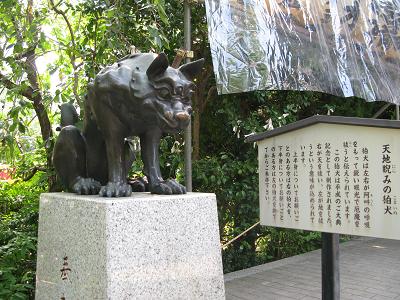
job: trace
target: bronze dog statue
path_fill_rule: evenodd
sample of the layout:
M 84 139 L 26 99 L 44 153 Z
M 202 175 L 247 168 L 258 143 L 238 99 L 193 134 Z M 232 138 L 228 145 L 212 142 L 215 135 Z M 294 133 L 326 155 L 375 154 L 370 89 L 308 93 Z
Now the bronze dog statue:
M 88 95 L 85 101 L 85 116 L 83 130 L 79 130 L 75 125 L 78 118 L 76 112 L 71 104 L 64 104 L 61 108 L 62 113 L 61 122 L 62 128 L 54 147 L 53 160 L 57 174 L 68 189 L 79 194 L 99 194 L 105 197 L 113 197 L 130 196 L 132 191 L 131 185 L 127 181 L 128 172 L 135 158 L 126 141 L 128 137 L 136 136 L 140 138 L 141 154 L 144 165 L 144 173 L 148 179 L 148 188 L 151 193 L 160 194 L 186 194 L 186 188 L 173 180 L 163 180 L 159 164 L 159 144 L 163 133 L 174 133 L 186 128 L 189 123 L 192 110 L 190 101 L 196 85 L 192 82 L 195 75 L 199 73 L 204 63 L 203 59 L 183 65 L 177 69 L 170 67 L 165 54 L 137 53 L 126 57 L 116 63 L 101 70 L 88 88 Z

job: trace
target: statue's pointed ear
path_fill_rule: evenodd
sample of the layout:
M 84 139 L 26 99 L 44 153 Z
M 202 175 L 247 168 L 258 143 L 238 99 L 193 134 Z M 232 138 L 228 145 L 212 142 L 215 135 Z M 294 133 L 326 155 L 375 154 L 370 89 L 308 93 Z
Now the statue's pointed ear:
M 162 52 L 157 56 L 148 68 L 146 72 L 147 75 L 150 80 L 154 79 L 156 76 L 161 75 L 165 72 L 169 65 L 168 59 L 165 53 Z
M 182 72 L 187 79 L 192 80 L 194 79 L 197 74 L 199 74 L 204 64 L 204 58 L 182 65 L 179 69 L 181 73 Z

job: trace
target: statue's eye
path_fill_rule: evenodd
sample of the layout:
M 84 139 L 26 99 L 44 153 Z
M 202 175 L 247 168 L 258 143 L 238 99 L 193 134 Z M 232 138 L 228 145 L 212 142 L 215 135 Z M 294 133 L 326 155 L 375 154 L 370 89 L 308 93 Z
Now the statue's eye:
M 194 94 L 194 91 L 192 90 L 190 90 L 187 95 L 187 96 L 190 100 Z
M 183 92 L 183 88 L 181 87 L 177 87 L 176 90 L 176 94 L 182 96 Z
M 158 90 L 158 93 L 160 97 L 165 99 L 171 97 L 170 91 L 166 88 L 161 88 L 163 89 Z

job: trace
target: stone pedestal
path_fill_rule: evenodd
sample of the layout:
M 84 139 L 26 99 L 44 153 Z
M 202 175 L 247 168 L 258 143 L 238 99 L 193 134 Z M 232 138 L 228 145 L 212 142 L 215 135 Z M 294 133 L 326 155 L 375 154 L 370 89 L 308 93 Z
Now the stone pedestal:
M 110 300 L 134 299 L 225 299 L 218 225 L 215 194 L 193 193 L 185 195 L 164 196 L 136 193 L 130 198 L 101 198 L 97 196 L 81 196 L 65 193 L 54 193 L 41 195 L 40 206 L 36 289 L 36 300 L 112 299 Z

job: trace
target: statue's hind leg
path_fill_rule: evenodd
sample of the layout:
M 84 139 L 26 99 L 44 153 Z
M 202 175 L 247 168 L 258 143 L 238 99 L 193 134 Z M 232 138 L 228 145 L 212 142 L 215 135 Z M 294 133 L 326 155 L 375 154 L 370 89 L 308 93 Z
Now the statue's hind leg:
M 75 126 L 70 125 L 62 128 L 62 129 L 54 147 L 53 158 L 53 162 L 57 173 L 64 185 L 70 190 L 78 194 L 98 194 L 101 186 L 100 183 L 93 179 L 87 178 L 86 161 L 86 146 L 85 141 L 80 132 Z

